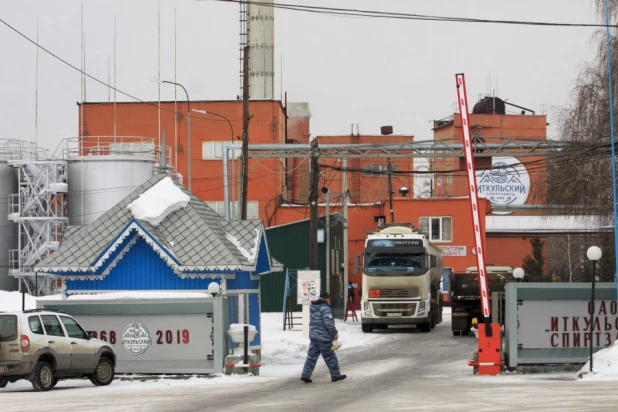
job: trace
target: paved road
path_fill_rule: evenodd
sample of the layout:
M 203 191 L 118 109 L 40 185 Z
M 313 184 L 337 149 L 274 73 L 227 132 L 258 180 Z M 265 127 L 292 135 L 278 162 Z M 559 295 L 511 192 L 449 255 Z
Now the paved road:
M 47 393 L 0 391 L 0 411 L 42 410 L 55 411 L 238 411 L 253 409 L 260 411 L 380 411 L 522 411 L 526 410 L 557 411 L 615 411 L 618 407 L 618 394 L 615 381 L 588 382 L 574 380 L 572 374 L 546 375 L 504 374 L 496 377 L 474 376 L 466 363 L 477 346 L 473 337 L 453 337 L 450 332 L 450 325 L 446 322 L 427 335 L 411 329 L 396 329 L 376 332 L 390 334 L 383 345 L 363 351 L 353 352 L 340 351 L 341 370 L 349 376 L 345 381 L 332 383 L 321 360 L 315 374 L 313 384 L 302 384 L 298 376 L 285 378 L 247 378 L 238 385 L 231 384 L 192 386 L 168 386 L 135 388 L 128 386 L 80 389 L 60 388 Z

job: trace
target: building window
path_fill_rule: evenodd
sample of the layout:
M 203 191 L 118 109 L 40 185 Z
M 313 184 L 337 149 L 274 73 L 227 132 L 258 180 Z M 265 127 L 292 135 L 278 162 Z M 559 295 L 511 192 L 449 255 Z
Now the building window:
M 436 180 L 436 185 L 438 186 L 442 186 L 442 176 L 438 176 Z
M 447 175 L 446 179 L 446 183 L 448 184 L 452 184 L 453 182 L 453 176 L 451 175 Z
M 258 219 L 258 201 L 247 201 L 247 219 Z M 222 216 L 225 216 L 225 202 L 209 201 L 204 202 L 219 214 Z M 238 200 L 233 202 L 235 214 L 238 215 L 239 209 L 239 204 Z M 230 215 L 232 209 L 230 207 Z
M 383 177 L 388 175 L 388 165 L 363 165 L 364 177 Z M 397 166 L 395 165 L 391 165 L 391 171 L 397 171 Z
M 215 160 L 222 159 L 223 144 L 228 142 L 214 141 L 210 141 L 206 142 L 202 142 L 202 160 Z M 234 150 L 229 154 L 230 158 L 239 159 L 241 150 Z
M 420 217 L 419 222 L 419 226 L 421 233 L 425 234 L 430 241 L 444 242 L 448 242 L 452 241 L 452 217 Z

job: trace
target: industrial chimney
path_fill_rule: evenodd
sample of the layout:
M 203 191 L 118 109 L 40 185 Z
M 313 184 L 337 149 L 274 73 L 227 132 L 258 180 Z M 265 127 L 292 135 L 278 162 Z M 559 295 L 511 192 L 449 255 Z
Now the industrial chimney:
M 250 46 L 249 55 L 249 98 L 252 100 L 272 100 L 274 97 L 274 9 L 273 0 L 261 0 L 259 5 L 249 1 L 248 14 L 248 45 Z

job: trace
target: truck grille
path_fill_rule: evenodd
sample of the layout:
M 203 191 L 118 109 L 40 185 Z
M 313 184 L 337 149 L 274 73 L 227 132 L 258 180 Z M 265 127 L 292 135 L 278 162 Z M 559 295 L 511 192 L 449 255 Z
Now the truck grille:
M 417 302 L 411 302 L 409 303 L 372 303 L 373 311 L 377 316 L 383 317 L 387 317 L 389 313 L 401 313 L 401 316 L 412 316 L 415 314 Z
M 418 288 L 410 288 L 406 289 L 380 289 L 380 298 L 417 298 L 419 293 L 418 292 Z

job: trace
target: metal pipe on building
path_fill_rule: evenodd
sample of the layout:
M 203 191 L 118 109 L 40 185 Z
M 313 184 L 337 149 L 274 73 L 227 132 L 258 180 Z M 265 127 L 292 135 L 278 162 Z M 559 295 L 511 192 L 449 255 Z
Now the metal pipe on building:
M 172 84 L 181 87 L 184 91 L 186 95 L 188 107 L 187 110 L 187 115 L 188 135 L 187 140 L 188 140 L 187 144 L 188 148 L 187 147 L 188 167 L 188 184 L 187 189 L 191 192 L 192 188 L 191 159 L 191 114 L 190 101 L 188 93 L 185 87 L 179 83 L 168 81 L 163 80 L 162 83 Z M 165 157 L 165 146 L 163 149 L 163 154 Z
M 378 152 L 382 152 L 383 157 L 393 157 L 410 156 L 410 153 L 398 155 L 384 153 L 384 151 L 394 150 L 403 151 L 428 150 L 443 150 L 447 153 L 438 153 L 442 157 L 448 157 L 448 155 L 454 155 L 453 151 L 463 150 L 463 144 L 459 143 L 447 143 L 437 142 L 432 140 L 407 143 L 387 144 L 382 144 L 377 146 L 373 144 L 320 144 L 321 156 L 325 155 L 324 151 L 340 149 L 352 152 L 355 150 L 372 150 Z M 507 139 L 500 137 L 494 137 L 512 141 L 505 143 L 473 143 L 474 150 L 488 149 L 498 150 L 531 149 L 539 150 L 542 149 L 559 149 L 568 148 L 572 145 L 568 142 L 545 140 L 534 141 L 530 140 L 517 141 L 516 139 Z M 249 150 L 253 151 L 260 150 L 303 150 L 310 151 L 310 144 L 249 144 Z M 242 149 L 242 144 L 235 143 L 229 148 Z M 491 154 L 485 153 L 476 153 L 480 156 L 484 155 L 491 156 Z M 350 156 L 359 156 L 354 153 Z M 539 152 L 532 155 L 538 156 Z
M 433 141 L 423 141 L 419 142 L 379 145 L 367 144 L 326 144 L 320 145 L 320 157 L 345 159 L 350 158 L 398 158 L 402 157 L 411 158 L 417 157 L 421 158 L 436 157 L 463 157 L 463 143 L 437 143 Z M 472 146 L 490 150 L 530 150 L 530 152 L 509 152 L 509 156 L 539 156 L 538 150 L 542 149 L 553 150 L 569 148 L 571 143 L 554 141 L 517 141 L 513 139 L 504 139 L 512 141 L 508 143 L 477 143 Z M 282 152 L 275 154 L 271 153 L 262 156 L 254 153 L 251 157 L 288 157 L 305 158 L 310 156 L 310 144 L 248 144 L 248 152 L 264 150 Z M 223 150 L 230 149 L 242 149 L 242 143 L 223 144 Z M 497 154 L 488 151 L 476 155 L 480 157 L 491 157 Z M 293 151 L 305 151 L 308 153 L 288 153 Z M 429 150 L 434 153 L 419 153 L 424 150 Z M 329 150 L 341 150 L 337 153 L 330 153 Z M 224 173 L 224 180 L 227 181 L 228 175 Z M 239 201 L 240 197 L 240 178 L 239 180 Z M 224 191 L 230 190 L 226 184 Z M 229 203 L 224 206 L 229 209 Z M 239 169 L 239 179 L 241 173 Z
M 226 221 L 230 222 L 230 209 L 229 204 L 230 198 L 229 185 L 225 184 L 224 187 L 224 205 L 225 217 Z M 222 154 L 223 166 L 223 170 L 224 182 L 228 182 L 228 149 L 227 145 L 223 145 Z
M 344 219 L 343 236 L 343 255 L 342 259 L 344 267 L 343 273 L 344 277 L 343 281 L 344 297 L 344 308 L 346 307 L 348 299 L 348 288 L 347 286 L 349 281 L 348 274 L 348 208 L 347 204 L 348 200 L 347 177 L 347 158 L 342 159 L 343 169 L 343 180 L 342 184 L 343 192 L 343 201 L 342 210 Z

